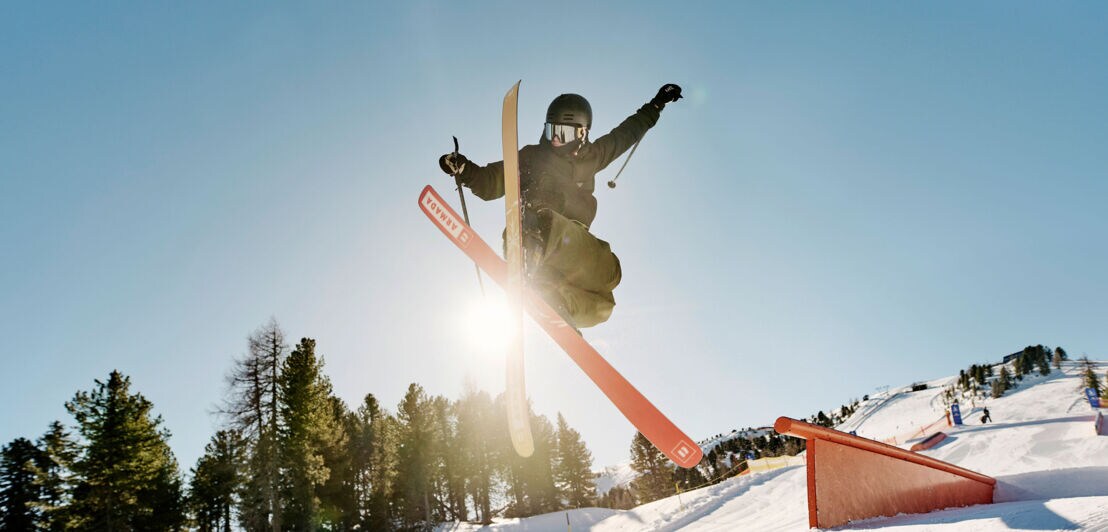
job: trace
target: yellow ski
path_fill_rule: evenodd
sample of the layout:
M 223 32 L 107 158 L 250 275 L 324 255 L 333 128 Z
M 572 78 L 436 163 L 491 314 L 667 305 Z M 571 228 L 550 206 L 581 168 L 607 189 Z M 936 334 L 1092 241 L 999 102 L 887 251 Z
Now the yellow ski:
M 508 267 L 506 291 L 511 307 L 511 314 L 508 333 L 511 337 L 506 358 L 506 402 L 509 431 L 514 448 L 521 457 L 530 457 L 534 449 L 530 426 L 530 419 L 524 375 L 522 302 L 523 284 L 522 218 L 518 150 L 518 124 L 517 120 L 519 81 L 506 94 L 503 102 L 502 133 L 505 192 L 506 237 L 505 252 Z

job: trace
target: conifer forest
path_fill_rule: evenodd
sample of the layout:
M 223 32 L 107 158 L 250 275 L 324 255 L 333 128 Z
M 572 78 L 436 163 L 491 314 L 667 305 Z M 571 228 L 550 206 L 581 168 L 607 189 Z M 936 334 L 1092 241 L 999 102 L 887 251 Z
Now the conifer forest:
M 640 434 L 632 436 L 628 456 L 637 478 L 630 484 L 614 487 L 598 497 L 591 453 L 579 434 L 560 413 L 554 420 L 531 413 L 536 452 L 529 458 L 518 457 L 509 441 L 503 397 L 470 388 L 456 399 L 431 394 L 417 383 L 410 384 L 402 400 L 391 409 L 368 392 L 359 404 L 349 405 L 335 396 L 315 340 L 304 337 L 292 345 L 275 319 L 250 334 L 245 355 L 229 360 L 224 395 L 213 415 L 217 429 L 196 464 L 178 464 L 169 444 L 170 435 L 154 405 L 139 392 L 142 386 L 116 370 L 75 394 L 64 405 L 72 419 L 49 422 L 43 434 L 34 440 L 22 437 L 4 444 L 0 461 L 0 530 L 68 530 L 123 531 L 137 530 L 264 531 L 295 530 L 423 530 L 445 521 L 491 522 L 494 517 L 523 517 L 572 508 L 595 506 L 626 508 L 673 494 L 675 484 L 688 488 L 719 481 L 744 469 L 730 460 L 735 453 L 765 455 L 794 454 L 803 447 L 776 436 L 728 441 L 707 454 L 700 467 L 688 470 L 675 467 Z

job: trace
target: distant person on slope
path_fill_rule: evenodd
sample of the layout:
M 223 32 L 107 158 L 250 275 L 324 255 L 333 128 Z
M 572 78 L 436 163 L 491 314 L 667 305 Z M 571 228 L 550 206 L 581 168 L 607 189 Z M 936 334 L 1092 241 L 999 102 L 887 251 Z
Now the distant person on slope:
M 576 94 L 561 94 L 548 107 L 543 134 L 536 145 L 525 145 L 519 152 L 524 262 L 529 286 L 536 291 L 574 327 L 589 327 L 608 321 L 615 304 L 613 289 L 622 281 L 620 262 L 607 243 L 591 234 L 589 229 L 596 215 L 595 175 L 638 142 L 658 120 L 665 105 L 682 97 L 680 86 L 666 83 L 652 99 L 610 132 L 590 142 L 589 135 L 593 120 L 591 106 L 585 98 Z M 459 176 L 461 183 L 482 199 L 491 200 L 505 196 L 503 161 L 481 166 L 451 152 L 438 159 L 441 169 L 448 174 Z
M 987 407 L 984 407 L 981 419 L 981 423 L 983 424 L 987 423 L 992 420 L 991 419 L 989 411 Z

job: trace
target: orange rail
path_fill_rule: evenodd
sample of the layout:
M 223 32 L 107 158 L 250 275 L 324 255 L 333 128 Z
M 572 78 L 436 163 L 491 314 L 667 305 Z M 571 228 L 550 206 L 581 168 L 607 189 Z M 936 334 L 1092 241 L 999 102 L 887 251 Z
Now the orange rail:
M 884 440 L 879 440 L 885 443 L 893 445 L 898 445 L 914 438 L 925 437 L 937 428 L 943 426 L 953 426 L 948 412 L 934 421 L 917 429 L 915 427 L 911 430 Z
M 930 449 L 946 439 L 947 435 L 943 432 L 938 432 L 921 441 L 911 446 L 910 451 L 916 451 Z
M 954 465 L 893 446 L 781 416 L 773 426 L 778 433 L 809 439 L 806 453 L 809 523 L 811 527 L 829 528 L 839 526 L 855 520 L 906 513 L 922 513 L 944 508 L 992 503 L 996 479 Z
M 961 476 L 973 480 L 995 486 L 996 480 L 985 475 L 938 460 L 927 456 L 875 441 L 819 426 L 785 417 L 779 417 L 774 424 L 774 429 L 780 434 L 786 434 L 806 439 L 821 439 L 903 460 Z

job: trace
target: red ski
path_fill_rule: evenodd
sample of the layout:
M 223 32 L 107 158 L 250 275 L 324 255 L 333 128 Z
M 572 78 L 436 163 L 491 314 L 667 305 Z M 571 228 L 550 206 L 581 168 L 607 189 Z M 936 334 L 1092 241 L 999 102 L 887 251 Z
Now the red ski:
M 699 464 L 703 451 L 604 359 L 589 343 L 568 324 L 543 300 L 531 291 L 524 289 L 525 308 L 534 320 L 573 360 L 637 429 L 674 463 L 687 469 Z M 462 250 L 494 280 L 503 287 L 507 282 L 507 263 L 461 219 L 429 184 L 419 196 L 419 207 L 452 242 Z

